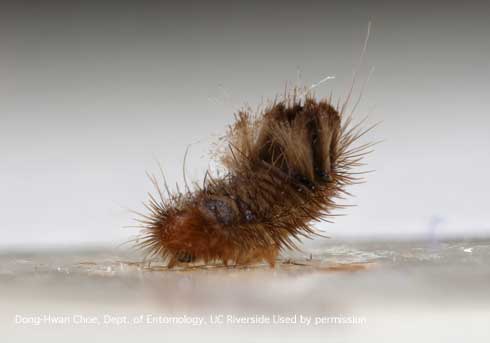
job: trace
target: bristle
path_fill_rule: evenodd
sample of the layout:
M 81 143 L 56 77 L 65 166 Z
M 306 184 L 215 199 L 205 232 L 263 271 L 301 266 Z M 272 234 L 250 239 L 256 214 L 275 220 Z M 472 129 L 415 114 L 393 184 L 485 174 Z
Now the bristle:
M 352 116 L 344 118 L 338 107 L 333 107 L 329 100 L 317 100 L 309 93 L 299 97 L 296 90 L 286 95 L 282 101 L 276 100 L 264 110 L 254 115 L 248 109 L 235 114 L 236 121 L 229 129 L 226 138 L 228 148 L 219 158 L 227 171 L 226 175 L 216 178 L 207 170 L 202 186 L 196 186 L 191 192 L 184 174 L 185 194 L 178 191 L 171 194 L 164 178 L 164 187 L 169 196 L 165 197 L 154 176 L 148 175 L 157 190 L 158 198 L 150 195 L 146 205 L 149 214 L 141 215 L 142 234 L 137 246 L 151 256 L 158 256 L 167 260 L 169 268 L 180 263 L 202 262 L 207 263 L 220 261 L 226 265 L 230 262 L 236 264 L 247 264 L 264 261 L 273 266 L 278 253 L 285 249 L 295 249 L 302 238 L 310 238 L 318 234 L 311 224 L 315 221 L 328 220 L 333 210 L 345 207 L 335 202 L 350 194 L 345 187 L 362 181 L 361 172 L 352 171 L 359 166 L 363 157 L 372 148 L 371 144 L 355 145 L 357 141 L 371 129 L 362 130 L 363 122 L 352 126 Z

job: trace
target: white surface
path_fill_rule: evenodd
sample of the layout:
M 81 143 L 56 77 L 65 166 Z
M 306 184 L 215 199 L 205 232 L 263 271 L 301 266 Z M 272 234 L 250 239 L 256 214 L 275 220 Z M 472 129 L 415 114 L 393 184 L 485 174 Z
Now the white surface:
M 7 254 L 0 257 L 0 329 L 7 342 L 28 342 L 42 334 L 58 334 L 52 341 L 66 341 L 66 336 L 75 343 L 89 340 L 102 341 L 116 338 L 122 342 L 149 339 L 189 341 L 292 342 L 358 341 L 369 342 L 390 341 L 485 342 L 489 340 L 490 295 L 488 291 L 490 251 L 490 241 L 455 241 L 443 243 L 403 242 L 330 242 L 311 250 L 316 267 L 280 264 L 274 271 L 265 266 L 256 266 L 248 269 L 220 268 L 166 271 L 153 262 L 153 270 L 146 269 L 137 256 L 126 251 L 55 251 L 40 253 Z M 273 315 L 316 317 L 348 317 L 365 318 L 365 324 L 323 324 L 319 325 L 283 324 L 250 325 L 212 324 L 209 317 L 222 314 L 238 316 Z M 43 315 L 94 318 L 99 324 L 15 324 L 16 315 L 25 318 Z M 146 323 L 114 323 L 124 317 L 129 321 L 146 315 L 169 317 L 196 316 L 206 321 L 202 326 Z M 359 264 L 369 266 L 359 271 L 331 271 L 320 269 L 341 263 L 349 266 Z M 299 253 L 291 255 L 296 262 L 309 264 Z M 104 323 L 109 315 L 114 321 Z

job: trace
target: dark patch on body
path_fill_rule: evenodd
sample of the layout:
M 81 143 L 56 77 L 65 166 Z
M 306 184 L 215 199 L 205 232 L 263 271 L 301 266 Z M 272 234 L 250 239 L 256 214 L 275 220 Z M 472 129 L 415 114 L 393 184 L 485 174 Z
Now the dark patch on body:
M 206 212 L 210 214 L 220 223 L 226 225 L 242 222 L 253 222 L 257 217 L 248 204 L 243 201 L 239 198 L 235 198 L 233 199 L 224 197 L 222 198 L 208 198 L 204 200 L 202 205 Z
M 229 225 L 236 221 L 236 216 L 232 207 L 225 200 L 213 198 L 205 199 L 203 204 L 206 210 L 214 216 L 218 222 L 222 224 Z

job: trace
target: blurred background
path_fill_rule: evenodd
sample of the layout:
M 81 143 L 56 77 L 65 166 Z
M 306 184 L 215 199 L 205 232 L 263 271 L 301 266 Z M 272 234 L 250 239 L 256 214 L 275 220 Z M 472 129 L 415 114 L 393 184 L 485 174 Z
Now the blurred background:
M 487 198 L 490 190 L 489 132 L 490 30 L 488 2 L 414 1 L 372 1 L 342 2 L 320 1 L 120 1 L 111 4 L 97 1 L 48 1 L 38 2 L 0 2 L 0 172 L 1 246 L 10 248 L 28 246 L 45 247 L 79 244 L 121 244 L 137 232 L 121 226 L 134 224 L 127 209 L 143 210 L 141 203 L 152 186 L 144 172 L 158 172 L 157 159 L 161 162 L 170 183 L 182 182 L 182 161 L 187 145 L 192 143 L 187 162 L 188 178 L 199 181 L 210 164 L 209 150 L 232 121 L 235 110 L 247 104 L 254 108 L 284 91 L 285 83 L 310 85 L 331 74 L 336 77 L 317 88 L 315 93 L 342 101 L 346 97 L 361 51 L 369 20 L 373 22 L 367 52 L 360 67 L 355 92 L 357 96 L 371 69 L 375 67 L 355 116 L 360 119 L 369 114 L 368 123 L 383 122 L 366 140 L 385 140 L 366 161 L 375 172 L 367 176 L 367 183 L 350 189 L 357 196 L 348 202 L 359 206 L 344 211 L 348 216 L 318 226 L 334 238 L 410 238 L 435 239 L 458 236 L 484 236 L 490 234 L 490 221 Z
M 381 342 L 392 336 L 398 342 L 429 341 L 440 342 L 489 341 L 490 295 L 488 291 L 490 248 L 490 214 L 487 197 L 490 192 L 490 116 L 490 3 L 473 1 L 266 1 L 59 1 L 0 1 L 0 331 L 7 342 L 26 342 L 62 334 L 73 342 L 106 341 L 130 342 L 146 340 L 271 342 L 326 341 Z M 346 201 L 357 206 L 344 210 L 334 224 L 318 224 L 332 239 L 316 239 L 301 252 L 285 253 L 273 270 L 263 265 L 234 268 L 214 266 L 167 270 L 159 261 L 141 262 L 143 256 L 121 244 L 134 236 L 138 230 L 122 227 L 134 224 L 130 210 L 145 211 L 142 204 L 153 187 L 144 172 L 157 173 L 159 160 L 171 185 L 183 182 L 182 167 L 185 150 L 190 145 L 186 166 L 187 179 L 202 180 L 205 170 L 217 168 L 210 155 L 238 109 L 248 105 L 254 109 L 284 92 L 286 85 L 310 86 L 330 75 L 336 77 L 315 88 L 318 97 L 330 96 L 342 103 L 348 94 L 354 71 L 358 70 L 352 99 L 363 98 L 354 115 L 358 121 L 368 115 L 367 125 L 382 122 L 363 141 L 383 141 L 367 159 L 367 182 L 349 189 L 356 196 Z M 295 325 L 210 325 L 209 315 L 355 316 L 367 319 L 364 325 Z M 174 325 L 121 325 L 103 322 L 106 315 L 134 317 L 147 314 L 170 316 L 198 316 L 209 320 L 204 326 Z M 97 325 L 17 323 L 15 319 L 46 315 L 71 316 L 96 317 Z M 371 20 L 369 43 L 361 64 L 359 58 Z

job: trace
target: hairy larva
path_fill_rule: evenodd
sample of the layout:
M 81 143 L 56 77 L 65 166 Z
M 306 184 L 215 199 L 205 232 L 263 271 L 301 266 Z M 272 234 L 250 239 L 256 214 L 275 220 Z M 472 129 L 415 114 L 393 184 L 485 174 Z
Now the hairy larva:
M 359 175 L 352 170 L 361 165 L 361 161 L 370 144 L 355 146 L 355 142 L 370 128 L 363 130 L 357 125 L 351 125 L 351 116 L 344 116 L 344 107 L 334 107 L 328 99 L 317 100 L 310 91 L 300 96 L 295 89 L 280 100 L 276 100 L 256 115 L 244 110 L 237 113 L 235 123 L 231 125 L 226 136 L 227 148 L 220 156 L 220 160 L 228 173 L 216 179 L 207 172 L 203 183 L 191 191 L 187 186 L 184 192 L 170 192 L 165 184 L 168 196 L 164 195 L 155 177 L 150 176 L 158 191 L 158 197 L 150 196 L 146 204 L 149 213 L 139 218 L 142 230 L 137 246 L 152 256 L 158 256 L 167 260 L 169 269 L 179 263 L 203 262 L 207 263 L 220 261 L 224 264 L 245 265 L 265 260 L 272 267 L 280 250 L 297 248 L 297 243 L 301 237 L 311 237 L 318 234 L 311 225 L 312 221 L 324 220 L 331 215 L 331 211 L 339 207 L 335 200 L 347 194 L 346 186 L 360 181 Z

